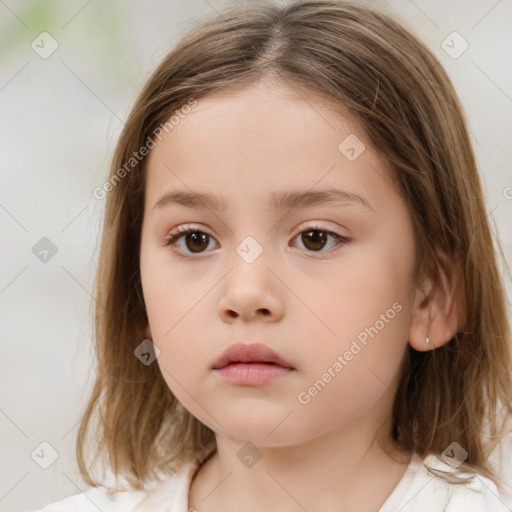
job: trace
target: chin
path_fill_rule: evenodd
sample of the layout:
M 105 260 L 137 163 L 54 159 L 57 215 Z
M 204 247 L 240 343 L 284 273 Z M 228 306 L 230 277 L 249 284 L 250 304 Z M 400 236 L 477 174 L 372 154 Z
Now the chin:
M 239 409 L 220 414 L 217 418 L 222 418 L 222 425 L 225 429 L 223 435 L 227 435 L 225 431 L 229 432 L 229 438 L 234 442 L 243 444 L 248 443 L 264 447 L 273 447 L 289 445 L 293 443 L 292 436 L 296 433 L 296 429 L 289 428 L 294 424 L 284 421 L 286 414 L 282 414 L 283 408 L 280 408 L 280 414 L 273 413 L 254 407 L 252 413 L 246 413 Z M 212 429 L 217 432 L 217 428 Z

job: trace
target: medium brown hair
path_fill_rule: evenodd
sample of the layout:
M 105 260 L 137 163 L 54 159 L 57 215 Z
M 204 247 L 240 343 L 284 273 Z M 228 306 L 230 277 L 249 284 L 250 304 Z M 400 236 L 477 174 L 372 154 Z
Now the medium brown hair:
M 502 407 L 511 414 L 512 378 L 511 335 L 503 287 L 495 255 L 500 242 L 492 239 L 482 189 L 462 107 L 447 73 L 428 49 L 387 13 L 351 1 L 301 1 L 285 6 L 259 2 L 229 8 L 194 27 L 164 59 L 147 82 L 136 101 L 120 137 L 111 166 L 110 178 L 119 177 L 119 172 L 152 134 L 188 101 L 274 77 L 305 94 L 320 96 L 334 106 L 347 109 L 361 124 L 368 142 L 381 153 L 406 204 L 414 225 L 418 258 L 416 276 L 418 283 L 438 266 L 436 247 L 441 249 L 457 262 L 462 279 L 464 327 L 445 345 L 422 353 L 407 346 L 393 409 L 393 438 L 405 448 L 421 455 L 440 454 L 455 440 L 469 453 L 461 467 L 494 478 L 486 457 L 499 440 L 498 413 Z M 96 454 L 107 457 L 112 473 L 123 477 L 138 490 L 159 474 L 172 474 L 185 462 L 201 462 L 216 450 L 214 432 L 181 406 L 162 377 L 157 364 L 143 365 L 133 352 L 143 339 L 147 316 L 142 293 L 139 255 L 144 204 L 146 159 L 141 159 L 108 192 L 96 284 L 95 341 L 97 376 L 79 428 L 77 451 L 80 471 L 87 483 L 97 487 L 84 457 L 88 431 L 92 428 Z M 487 428 L 493 442 L 487 446 L 482 439 L 482 431 Z

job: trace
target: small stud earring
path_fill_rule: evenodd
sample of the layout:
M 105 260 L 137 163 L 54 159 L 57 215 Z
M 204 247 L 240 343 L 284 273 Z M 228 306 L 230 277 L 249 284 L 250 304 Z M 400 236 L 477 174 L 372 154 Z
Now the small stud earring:
M 430 338 L 428 335 L 426 338 L 426 342 L 427 344 L 430 343 Z

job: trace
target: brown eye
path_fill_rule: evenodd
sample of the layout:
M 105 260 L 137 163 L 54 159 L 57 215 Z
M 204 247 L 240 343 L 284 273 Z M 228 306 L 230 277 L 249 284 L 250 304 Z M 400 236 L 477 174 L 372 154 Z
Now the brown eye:
M 302 244 L 308 252 L 319 252 L 324 253 L 329 251 L 323 250 L 328 244 L 330 238 L 334 239 L 335 243 L 330 245 L 331 247 L 345 243 L 349 241 L 349 239 L 335 233 L 318 228 L 311 228 L 300 233 L 300 240 Z
M 317 230 L 307 231 L 302 233 L 301 239 L 304 245 L 309 249 L 316 251 L 321 250 L 325 245 L 327 241 L 328 237 L 325 232 Z
M 199 230 L 191 228 L 179 228 L 177 233 L 170 236 L 165 243 L 166 246 L 173 246 L 178 245 L 182 238 L 184 239 L 185 248 L 180 248 L 178 252 L 197 254 L 204 252 L 207 248 L 209 244 L 210 235 L 207 234 Z
M 200 252 L 208 247 L 208 235 L 204 233 L 196 231 L 196 232 L 189 233 L 185 235 L 185 241 L 186 247 L 195 253 Z

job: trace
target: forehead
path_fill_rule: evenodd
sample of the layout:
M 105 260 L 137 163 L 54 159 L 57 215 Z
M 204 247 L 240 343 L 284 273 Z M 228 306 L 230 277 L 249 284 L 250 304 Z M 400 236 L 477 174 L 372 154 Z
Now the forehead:
M 193 130 L 195 136 L 201 137 L 203 143 L 210 138 L 217 140 L 224 136 L 224 145 L 229 146 L 231 140 L 235 139 L 238 148 L 241 141 L 253 145 L 260 143 L 277 148 L 288 142 L 297 150 L 297 143 L 305 139 L 313 141 L 329 133 L 336 138 L 344 132 L 358 133 L 363 137 L 363 130 L 356 117 L 340 104 L 306 90 L 280 83 L 263 82 L 250 86 L 231 88 L 225 91 L 212 93 L 199 99 L 196 106 L 191 109 L 190 113 L 182 114 L 171 132 L 177 137 L 184 135 Z M 318 137 L 313 136 L 316 131 Z
M 146 166 L 147 178 L 146 196 L 154 203 L 163 193 L 174 188 L 196 191 L 221 191 L 227 196 L 243 194 L 245 201 L 259 202 L 276 190 L 340 187 L 367 197 L 371 201 L 376 178 L 389 182 L 383 162 L 370 146 L 358 122 L 340 107 L 329 102 L 321 97 L 280 84 L 260 84 L 254 86 L 212 94 L 200 99 L 190 112 L 179 116 L 179 121 L 150 152 Z

